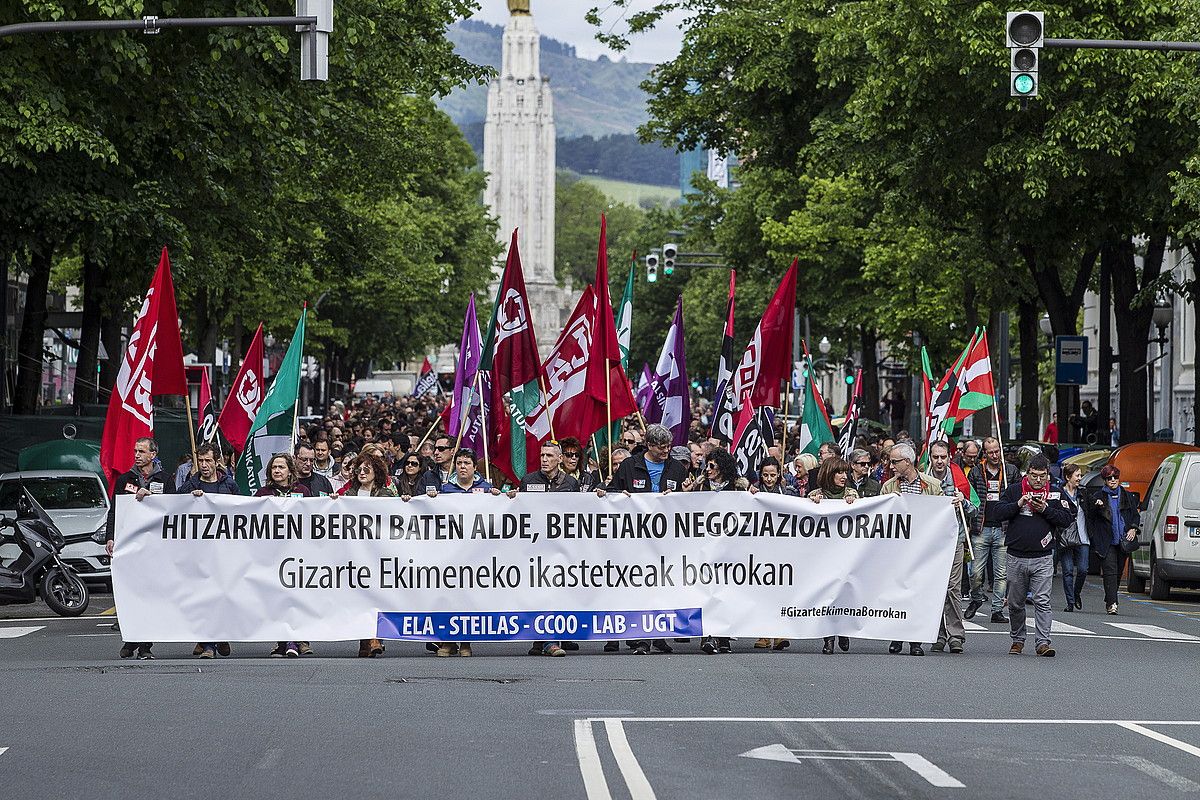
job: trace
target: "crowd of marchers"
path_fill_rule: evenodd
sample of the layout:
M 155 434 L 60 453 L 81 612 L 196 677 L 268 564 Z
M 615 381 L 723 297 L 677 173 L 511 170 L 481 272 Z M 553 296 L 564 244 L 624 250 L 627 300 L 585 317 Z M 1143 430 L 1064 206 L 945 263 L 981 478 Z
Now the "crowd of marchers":
M 1105 613 L 1118 614 L 1117 588 L 1129 552 L 1135 549 L 1140 520 L 1136 498 L 1121 486 L 1120 471 L 1109 465 L 1102 470 L 1103 487 L 1082 489 L 1080 467 L 1066 464 L 1057 479 L 1044 456 L 1032 456 L 1023 472 L 1005 458 L 995 438 L 937 441 L 922 449 L 905 434 L 860 436 L 846 454 L 833 442 L 822 444 L 817 455 L 798 452 L 797 435 L 779 420 L 771 451 L 752 475 L 740 475 L 736 459 L 719 441 L 706 437 L 701 414 L 694 414 L 689 444 L 674 447 L 671 431 L 659 424 L 643 426 L 635 415 L 624 421 L 610 446 L 568 438 L 543 442 L 538 453 L 539 468 L 514 481 L 492 472 L 484 461 L 438 430 L 442 398 L 382 398 L 348 406 L 336 401 L 322 419 L 300 428 L 293 452 L 272 455 L 259 496 L 300 497 L 327 496 L 411 497 L 470 493 L 515 494 L 522 492 L 666 493 L 680 491 L 773 493 L 806 498 L 813 502 L 850 502 L 884 493 L 949 496 L 959 518 L 957 550 L 950 571 L 935 652 L 963 653 L 966 636 L 964 623 L 987 605 L 992 623 L 1009 624 L 1011 655 L 1025 651 L 1027 609 L 1032 606 L 1036 655 L 1055 656 L 1051 638 L 1053 577 L 1060 572 L 1065 614 L 1083 610 L 1082 589 L 1092 551 L 1102 565 Z M 173 469 L 159 461 L 157 442 L 144 437 L 136 441 L 133 467 L 114 482 L 113 491 L 142 498 L 156 493 L 237 494 L 231 455 L 205 443 Z M 533 642 L 529 655 L 561 656 L 580 648 L 576 641 Z M 270 652 L 271 657 L 295 658 L 313 654 L 309 641 L 279 641 Z M 659 639 L 625 642 L 633 654 L 673 653 L 673 643 Z M 427 643 L 436 656 L 471 656 L 470 641 Z M 152 642 L 123 642 L 121 658 L 153 659 Z M 199 659 L 231 654 L 229 642 L 199 642 L 193 652 Z M 699 651 L 711 654 L 733 652 L 729 637 L 701 637 Z M 358 657 L 382 657 L 385 645 L 374 638 L 359 640 Z M 767 635 L 755 640 L 753 648 L 787 649 L 791 641 Z M 820 652 L 849 651 L 848 637 L 826 637 Z M 924 643 L 909 642 L 909 655 L 925 655 Z M 620 651 L 620 641 L 604 642 L 604 652 Z M 905 642 L 891 642 L 889 653 L 904 653 Z M 110 537 L 117 528 L 110 518 Z

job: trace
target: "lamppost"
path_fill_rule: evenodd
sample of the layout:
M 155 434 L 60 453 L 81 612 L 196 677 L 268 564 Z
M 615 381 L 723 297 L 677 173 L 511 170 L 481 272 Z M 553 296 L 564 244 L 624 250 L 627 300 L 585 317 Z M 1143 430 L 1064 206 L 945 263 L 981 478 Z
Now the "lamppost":
M 1159 345 L 1159 356 L 1147 362 L 1148 407 L 1150 435 L 1154 439 L 1155 421 L 1153 363 L 1156 359 L 1164 362 L 1159 368 L 1159 394 L 1161 406 L 1160 418 L 1163 428 L 1170 428 L 1172 416 L 1171 391 L 1172 376 L 1171 361 L 1167 354 L 1166 345 L 1170 342 L 1167 331 L 1173 320 L 1174 310 L 1166 295 L 1158 295 L 1152 314 L 1152 321 L 1158 332 L 1158 336 L 1148 341 Z

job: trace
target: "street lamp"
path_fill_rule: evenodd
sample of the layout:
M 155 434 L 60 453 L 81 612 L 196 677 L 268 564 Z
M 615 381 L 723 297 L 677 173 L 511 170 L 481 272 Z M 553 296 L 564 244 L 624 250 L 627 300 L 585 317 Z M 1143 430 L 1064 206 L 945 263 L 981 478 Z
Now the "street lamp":
M 823 356 L 827 356 L 831 352 L 832 346 L 827 336 L 823 336 L 818 345 L 818 350 Z
M 1053 328 L 1048 313 L 1044 313 L 1039 321 L 1039 326 L 1042 333 L 1044 335 L 1048 338 L 1052 336 Z
M 1150 436 L 1154 439 L 1154 398 L 1153 361 L 1158 360 L 1163 362 L 1159 369 L 1159 392 L 1162 414 L 1163 428 L 1171 428 L 1171 389 L 1172 375 L 1171 364 L 1166 355 L 1166 346 L 1169 341 L 1167 330 L 1173 322 L 1174 310 L 1167 296 L 1159 294 L 1152 312 L 1152 323 L 1157 328 L 1158 336 L 1148 341 L 1159 344 L 1159 358 L 1149 360 L 1147 365 L 1148 407 L 1150 422 Z

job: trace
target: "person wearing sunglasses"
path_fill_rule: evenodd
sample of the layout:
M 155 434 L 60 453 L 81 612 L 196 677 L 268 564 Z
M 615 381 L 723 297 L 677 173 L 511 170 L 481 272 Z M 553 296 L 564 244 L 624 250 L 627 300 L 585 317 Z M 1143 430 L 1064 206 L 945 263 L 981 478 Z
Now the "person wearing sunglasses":
M 715 492 L 728 491 L 747 491 L 750 485 L 745 478 L 738 475 L 738 465 L 733 455 L 724 449 L 713 449 L 705 460 L 704 475 L 691 491 L 711 491 Z M 732 653 L 731 641 L 730 637 L 703 636 L 701 640 L 701 651 L 707 654 L 727 654 Z
M 438 492 L 443 485 L 453 480 L 455 469 L 455 443 L 453 438 L 443 434 L 434 439 L 432 454 L 433 463 L 423 477 L 425 493 L 431 488 Z
M 881 484 L 871 476 L 871 455 L 866 449 L 856 448 L 850 454 L 848 462 L 851 469 L 849 486 L 854 489 L 859 497 L 872 497 L 880 495 Z
M 413 450 L 397 459 L 392 476 L 394 484 L 399 496 L 406 501 L 416 495 L 425 494 L 425 488 L 423 478 L 427 467 L 424 459 L 420 457 L 417 451 Z
M 352 476 L 347 484 L 341 491 L 344 496 L 355 497 L 397 497 L 396 489 L 389 483 L 385 459 L 381 455 L 373 450 L 364 449 L 355 461 L 352 471 Z M 376 658 L 383 655 L 384 647 L 378 638 L 360 639 L 358 657 L 363 658 Z
M 595 475 L 587 470 L 581 443 L 574 437 L 566 437 L 558 442 L 561 454 L 560 472 L 574 479 L 576 483 L 576 491 L 592 492 L 598 480 Z
M 782 476 L 782 469 L 780 461 L 774 457 L 766 457 L 759 468 L 758 482 L 749 486 L 750 493 L 780 494 L 785 496 L 796 497 L 798 493 Z M 754 648 L 782 650 L 790 646 L 790 639 L 775 637 L 759 637 L 754 644 Z
M 1126 548 L 1136 541 L 1141 525 L 1141 521 L 1137 498 L 1121 485 L 1121 471 L 1111 464 L 1103 467 L 1099 473 L 1104 485 L 1090 492 L 1087 502 L 1087 535 L 1092 549 L 1101 561 L 1106 610 L 1109 615 L 1118 614 L 1118 585 L 1124 569 L 1128 552 Z

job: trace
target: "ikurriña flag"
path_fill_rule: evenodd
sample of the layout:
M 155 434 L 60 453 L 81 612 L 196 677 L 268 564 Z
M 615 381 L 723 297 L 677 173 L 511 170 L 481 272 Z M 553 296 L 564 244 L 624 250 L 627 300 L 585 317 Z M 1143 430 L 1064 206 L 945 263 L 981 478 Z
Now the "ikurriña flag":
M 188 390 L 183 358 L 178 315 L 169 259 L 165 246 L 161 252 L 159 264 L 135 319 L 133 329 L 111 394 L 102 436 L 100 462 L 111 489 L 117 476 L 132 467 L 136 439 L 153 435 L 153 396 L 158 395 L 185 395 Z

